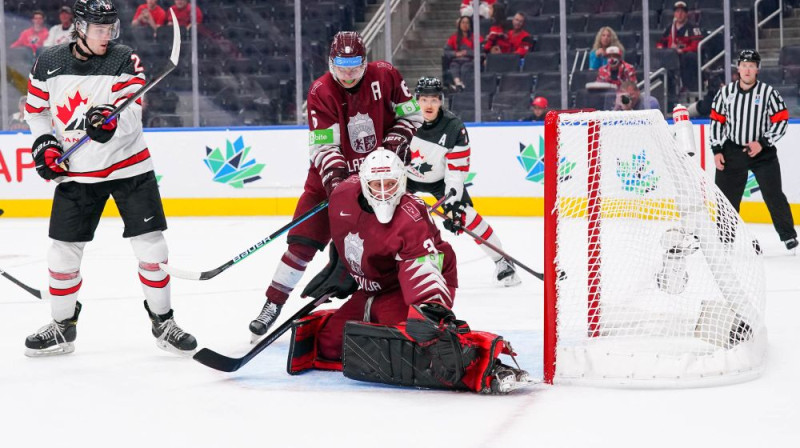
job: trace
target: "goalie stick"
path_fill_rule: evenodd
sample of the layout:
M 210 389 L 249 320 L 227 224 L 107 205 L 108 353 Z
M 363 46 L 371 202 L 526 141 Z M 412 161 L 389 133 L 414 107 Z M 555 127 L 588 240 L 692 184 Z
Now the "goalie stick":
M 163 263 L 159 263 L 159 267 L 168 274 L 175 277 L 190 280 L 207 280 L 216 276 L 244 259 L 284 233 L 303 222 L 328 206 L 328 202 L 326 199 L 302 215 L 282 227 L 272 234 L 254 244 L 225 263 L 214 269 L 206 271 L 198 272 L 179 269 Z
M 165 69 L 157 76 L 149 81 L 133 95 L 127 99 L 108 116 L 102 123 L 99 123 L 95 126 L 100 126 L 109 123 L 115 119 L 133 103 L 141 97 L 158 83 L 172 71 L 176 68 L 179 59 L 181 42 L 180 33 L 180 27 L 174 12 L 171 8 L 169 13 L 172 15 L 173 31 L 173 41 L 170 59 Z M 61 156 L 56 161 L 57 164 L 62 164 L 73 153 L 83 145 L 90 139 L 87 133 L 79 141 L 74 144 Z
M 1 268 L 0 269 L 0 275 L 6 278 L 10 281 L 26 291 L 37 298 L 42 300 L 42 292 L 39 290 L 29 286 L 25 284 L 8 273 Z

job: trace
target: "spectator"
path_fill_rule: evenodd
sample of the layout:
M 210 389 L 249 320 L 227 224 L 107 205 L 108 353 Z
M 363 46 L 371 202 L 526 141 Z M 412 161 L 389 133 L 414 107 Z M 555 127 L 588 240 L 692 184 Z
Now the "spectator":
M 71 42 L 73 41 L 72 34 L 74 29 L 72 8 L 68 6 L 62 6 L 59 11 L 59 18 L 60 24 L 54 26 L 50 28 L 47 39 L 45 41 L 43 46 L 48 47 Z
M 611 27 L 605 26 L 600 28 L 596 35 L 592 49 L 589 56 L 589 70 L 596 70 L 607 64 L 606 49 L 611 46 L 614 46 L 618 48 L 623 52 L 626 50 L 620 42 L 616 33 Z
M 548 111 L 548 102 L 546 98 L 540 96 L 535 98 L 531 103 L 531 111 L 532 113 L 519 121 L 524 121 L 537 122 L 544 121 L 546 115 Z
M 9 130 L 29 130 L 29 127 L 27 123 L 24 118 L 25 111 L 25 107 L 27 100 L 27 96 L 23 95 L 18 102 L 18 112 L 12 114 L 10 118 L 9 126 Z
M 484 18 L 488 19 L 492 17 L 492 12 L 493 6 L 496 2 L 496 0 L 481 0 L 479 4 L 479 15 Z M 462 0 L 460 8 L 460 16 L 467 16 L 471 17 L 474 11 L 473 6 L 473 0 Z
M 621 83 L 620 87 L 616 95 L 616 100 L 613 109 L 626 111 L 635 110 L 658 109 L 660 108 L 658 101 L 653 96 L 648 96 L 643 99 L 636 82 L 630 81 L 626 81 Z
M 490 28 L 485 38 L 484 49 L 487 53 L 511 53 L 511 44 L 505 30 L 506 15 L 504 5 L 500 4 L 495 4 L 492 9 L 492 20 Z
M 174 0 L 174 5 L 169 8 L 171 10 L 175 13 L 179 26 L 187 28 L 190 28 L 191 24 L 191 9 L 188 0 Z M 203 16 L 199 7 L 195 7 L 197 19 L 196 19 L 198 24 L 203 23 Z M 171 15 L 167 14 L 167 25 L 172 25 L 172 20 Z
M 148 26 L 152 28 L 154 32 L 166 23 L 167 19 L 167 13 L 158 4 L 158 0 L 146 0 L 146 4 L 139 5 L 134 15 L 132 22 L 132 26 Z M 200 15 L 198 9 L 198 22 L 200 22 Z M 180 16 L 178 16 L 176 11 L 179 22 L 182 25 Z M 189 23 L 191 19 L 189 16 Z
M 32 27 L 23 30 L 17 40 L 11 44 L 10 48 L 19 48 L 26 47 L 31 49 L 33 54 L 37 55 L 39 50 L 43 47 L 44 43 L 47 39 L 49 33 L 44 23 L 44 12 L 37 10 L 32 13 Z
M 533 38 L 528 32 L 523 29 L 525 22 L 525 16 L 523 12 L 517 12 L 512 19 L 512 29 L 507 32 L 508 40 L 510 44 L 511 51 L 523 57 L 533 49 Z
M 443 63 L 445 72 L 448 73 L 454 88 L 462 91 L 465 87 L 462 81 L 463 73 L 466 71 L 473 70 L 474 52 L 472 22 L 469 17 L 463 16 L 458 19 L 456 33 L 449 38 L 444 50 Z
M 697 90 L 697 58 L 698 44 L 703 39 L 703 34 L 700 28 L 695 24 L 688 23 L 688 9 L 685 1 L 677 1 L 674 5 L 674 11 L 673 22 L 664 32 L 661 38 L 657 44 L 657 48 L 675 49 L 679 56 L 680 66 L 680 75 L 684 90 Z
M 599 68 L 596 81 L 613 84 L 619 87 L 623 81 L 630 81 L 637 82 L 636 73 L 635 68 L 630 64 L 626 62 L 622 59 L 622 52 L 617 46 L 609 46 L 605 52 L 608 63 Z

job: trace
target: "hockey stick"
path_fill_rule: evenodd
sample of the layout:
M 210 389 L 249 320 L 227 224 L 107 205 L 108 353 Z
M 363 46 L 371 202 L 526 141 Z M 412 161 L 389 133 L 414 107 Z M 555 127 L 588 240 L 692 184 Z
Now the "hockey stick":
M 262 351 L 276 340 L 288 330 L 289 330 L 295 321 L 309 314 L 318 306 L 328 301 L 329 295 L 325 295 L 307 304 L 290 317 L 276 329 L 257 344 L 243 356 L 239 358 L 231 358 L 220 354 L 207 348 L 203 348 L 193 356 L 193 359 L 208 367 L 225 372 L 234 372 L 246 364 Z
M 42 292 L 39 290 L 29 286 L 25 284 L 0 268 L 0 275 L 1 275 L 9 280 L 29 293 L 39 299 L 42 299 Z
M 463 231 L 467 234 L 494 251 L 494 252 L 517 265 L 540 280 L 544 280 L 544 277 L 542 273 L 536 272 L 502 250 L 487 241 L 480 236 L 465 227 L 462 227 Z M 431 212 L 446 220 L 451 219 L 433 207 Z
M 190 280 L 207 280 L 212 278 L 239 262 L 284 233 L 308 219 L 328 206 L 328 201 L 326 200 L 321 202 L 305 213 L 282 227 L 267 237 L 259 241 L 217 268 L 208 271 L 198 272 L 179 269 L 163 263 L 159 263 L 159 267 L 168 274 L 175 277 Z
M 158 83 L 172 71 L 176 68 L 179 59 L 181 42 L 180 33 L 180 28 L 174 12 L 171 8 L 170 12 L 173 22 L 173 44 L 169 62 L 164 70 L 157 76 L 149 81 L 133 95 L 127 99 L 97 126 L 100 126 L 109 123 L 115 119 L 132 104 Z M 87 133 L 79 141 L 74 144 L 61 156 L 56 161 L 57 165 L 63 163 L 73 153 L 83 145 L 90 139 Z

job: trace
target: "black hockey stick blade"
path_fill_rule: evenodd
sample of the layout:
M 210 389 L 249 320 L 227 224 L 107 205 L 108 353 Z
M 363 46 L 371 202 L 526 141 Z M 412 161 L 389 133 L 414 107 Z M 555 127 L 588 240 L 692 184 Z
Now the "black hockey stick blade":
M 249 351 L 242 357 L 236 358 L 227 357 L 207 348 L 203 348 L 194 355 L 193 359 L 208 367 L 225 372 L 234 372 L 246 364 L 262 351 L 290 329 L 295 320 L 299 319 L 307 315 L 317 307 L 328 300 L 331 295 L 325 295 L 305 305 L 270 334 L 260 341 Z
M 6 272 L 0 267 L 0 274 L 4 277 L 29 293 L 39 299 L 42 299 L 42 292 L 39 290 L 29 286 L 25 284 L 11 275 Z
M 321 202 L 303 214 L 282 227 L 267 237 L 257 242 L 225 263 L 215 269 L 199 272 L 180 269 L 164 263 L 159 263 L 160 268 L 173 277 L 190 280 L 207 280 L 216 276 L 247 257 L 283 234 L 311 217 L 328 206 L 328 201 L 326 200 Z
M 174 11 L 170 8 L 170 12 L 173 22 L 173 44 L 170 59 L 167 65 L 159 75 L 149 81 L 133 95 L 128 98 L 107 117 L 102 124 L 106 124 L 112 121 L 116 118 L 133 103 L 151 89 L 172 71 L 176 68 L 179 59 L 181 42 L 180 33 L 180 29 Z M 90 139 L 87 133 L 79 141 L 74 144 L 61 156 L 56 161 L 57 164 L 61 164 L 70 157 L 70 155 L 83 145 Z

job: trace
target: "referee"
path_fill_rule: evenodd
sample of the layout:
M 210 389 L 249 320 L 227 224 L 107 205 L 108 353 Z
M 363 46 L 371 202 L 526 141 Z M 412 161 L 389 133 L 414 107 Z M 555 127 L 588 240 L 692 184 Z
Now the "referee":
M 775 144 L 786 132 L 789 115 L 785 104 L 778 91 L 757 79 L 761 59 L 758 52 L 750 49 L 740 51 L 738 62 L 739 79 L 720 89 L 713 101 L 710 115 L 711 121 L 711 147 L 714 154 L 716 169 L 715 182 L 738 213 L 748 176 L 748 170 L 752 171 L 761 189 L 762 195 L 780 239 L 788 250 L 798 247 L 797 234 L 794 228 L 791 210 L 786 197 L 782 191 L 780 166 Z

